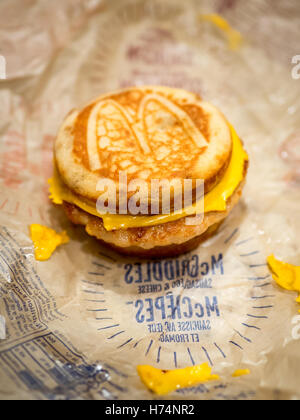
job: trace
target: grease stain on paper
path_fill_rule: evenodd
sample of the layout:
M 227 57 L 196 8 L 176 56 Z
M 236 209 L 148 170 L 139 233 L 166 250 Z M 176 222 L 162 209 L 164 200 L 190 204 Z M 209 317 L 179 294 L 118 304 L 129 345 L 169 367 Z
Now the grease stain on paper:
M 272 272 L 273 278 L 279 286 L 286 290 L 291 291 L 298 292 L 299 294 L 298 299 L 297 297 L 296 302 L 300 304 L 300 266 L 296 266 L 277 260 L 274 255 L 269 256 L 267 261 L 271 272 Z

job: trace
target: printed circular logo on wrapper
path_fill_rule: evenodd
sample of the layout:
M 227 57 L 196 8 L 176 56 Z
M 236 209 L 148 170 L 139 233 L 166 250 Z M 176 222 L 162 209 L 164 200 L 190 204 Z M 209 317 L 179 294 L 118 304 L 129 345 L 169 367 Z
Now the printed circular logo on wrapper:
M 119 262 L 118 257 L 103 251 L 99 259 L 93 261 L 91 270 L 83 286 L 82 295 L 86 302 L 86 309 L 105 345 L 114 350 L 127 353 L 129 358 L 137 363 L 149 364 L 164 369 L 181 368 L 207 362 L 209 365 L 217 367 L 224 361 L 234 367 L 238 360 L 250 358 L 254 363 L 266 346 L 263 332 L 272 322 L 272 315 L 279 298 L 274 291 L 271 277 L 258 238 L 254 235 L 243 233 L 243 226 L 222 228 L 219 234 L 201 246 L 197 251 L 178 258 L 159 261 L 129 261 Z

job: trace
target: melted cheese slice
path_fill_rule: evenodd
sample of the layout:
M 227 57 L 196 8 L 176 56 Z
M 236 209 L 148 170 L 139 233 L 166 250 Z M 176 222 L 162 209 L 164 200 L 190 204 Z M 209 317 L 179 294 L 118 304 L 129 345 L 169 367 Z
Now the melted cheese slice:
M 84 211 L 92 215 L 99 217 L 103 219 L 104 226 L 107 231 L 132 228 L 144 227 L 148 227 L 175 221 L 189 216 L 193 216 L 200 213 L 204 205 L 204 212 L 224 212 L 227 208 L 227 201 L 234 193 L 243 180 L 244 176 L 245 164 L 248 160 L 248 156 L 243 147 L 242 143 L 237 134 L 232 126 L 230 126 L 232 135 L 233 145 L 233 150 L 230 163 L 220 183 L 199 202 L 185 209 L 166 215 L 144 216 L 118 215 L 110 215 L 112 214 L 100 215 L 97 210 L 96 205 L 76 195 L 64 185 L 56 169 L 53 179 L 49 180 L 50 186 L 50 197 L 54 204 L 62 205 L 64 201 L 75 205 Z
M 165 395 L 178 389 L 190 387 L 210 381 L 215 381 L 220 379 L 218 375 L 212 375 L 212 370 L 207 363 L 204 364 L 175 370 L 165 371 L 146 365 L 142 365 L 137 367 L 138 374 L 146 387 L 158 395 Z

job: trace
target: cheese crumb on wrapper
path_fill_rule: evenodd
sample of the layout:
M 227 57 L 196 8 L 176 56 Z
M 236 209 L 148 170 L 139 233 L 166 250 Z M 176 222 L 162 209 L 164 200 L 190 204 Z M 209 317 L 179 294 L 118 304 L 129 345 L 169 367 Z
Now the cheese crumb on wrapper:
M 203 383 L 210 381 L 216 381 L 221 378 L 217 375 L 212 375 L 212 370 L 207 363 L 182 369 L 171 370 L 167 371 L 158 369 L 148 365 L 141 365 L 137 367 L 138 374 L 146 387 L 158 395 L 165 395 L 173 391 L 183 388 L 191 387 Z
M 298 292 L 299 294 L 298 298 L 296 299 L 297 303 L 300 303 L 300 267 L 296 266 L 277 260 L 274 255 L 271 255 L 267 261 L 270 269 L 273 275 L 273 278 L 279 286 L 286 290 L 291 291 Z
M 212 23 L 222 31 L 227 36 L 229 47 L 232 50 L 237 50 L 242 46 L 243 42 L 243 38 L 240 32 L 232 28 L 228 21 L 224 18 L 221 16 L 217 14 L 209 14 L 205 15 L 200 15 L 200 19 L 204 21 L 210 22 Z
M 236 378 L 249 375 L 252 372 L 248 369 L 239 369 L 241 370 L 236 370 L 232 375 L 232 377 Z
M 66 232 L 58 233 L 54 230 L 50 228 L 37 224 L 32 224 L 30 227 L 30 235 L 32 240 L 34 244 L 35 252 L 35 256 L 36 260 L 40 261 L 44 261 L 49 260 L 52 255 L 58 246 L 68 243 L 70 239 L 69 238 Z

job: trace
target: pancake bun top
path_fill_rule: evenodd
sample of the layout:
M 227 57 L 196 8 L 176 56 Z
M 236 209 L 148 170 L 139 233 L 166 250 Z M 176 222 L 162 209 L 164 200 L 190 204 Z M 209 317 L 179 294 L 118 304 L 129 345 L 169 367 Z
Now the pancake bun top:
M 73 110 L 66 118 L 58 134 L 55 145 L 55 155 L 57 168 L 63 181 L 69 189 L 80 196 L 93 201 L 98 199 L 97 185 L 99 180 L 105 178 L 115 181 L 118 189 L 120 171 L 126 174 L 128 183 L 133 180 L 139 179 L 151 184 L 151 180 L 171 180 L 178 179 L 183 183 L 184 179 L 205 180 L 205 193 L 212 189 L 221 179 L 230 161 L 232 150 L 232 141 L 230 128 L 225 118 L 217 108 L 201 99 L 198 95 L 183 90 L 163 87 L 134 87 L 101 96 L 81 110 Z

